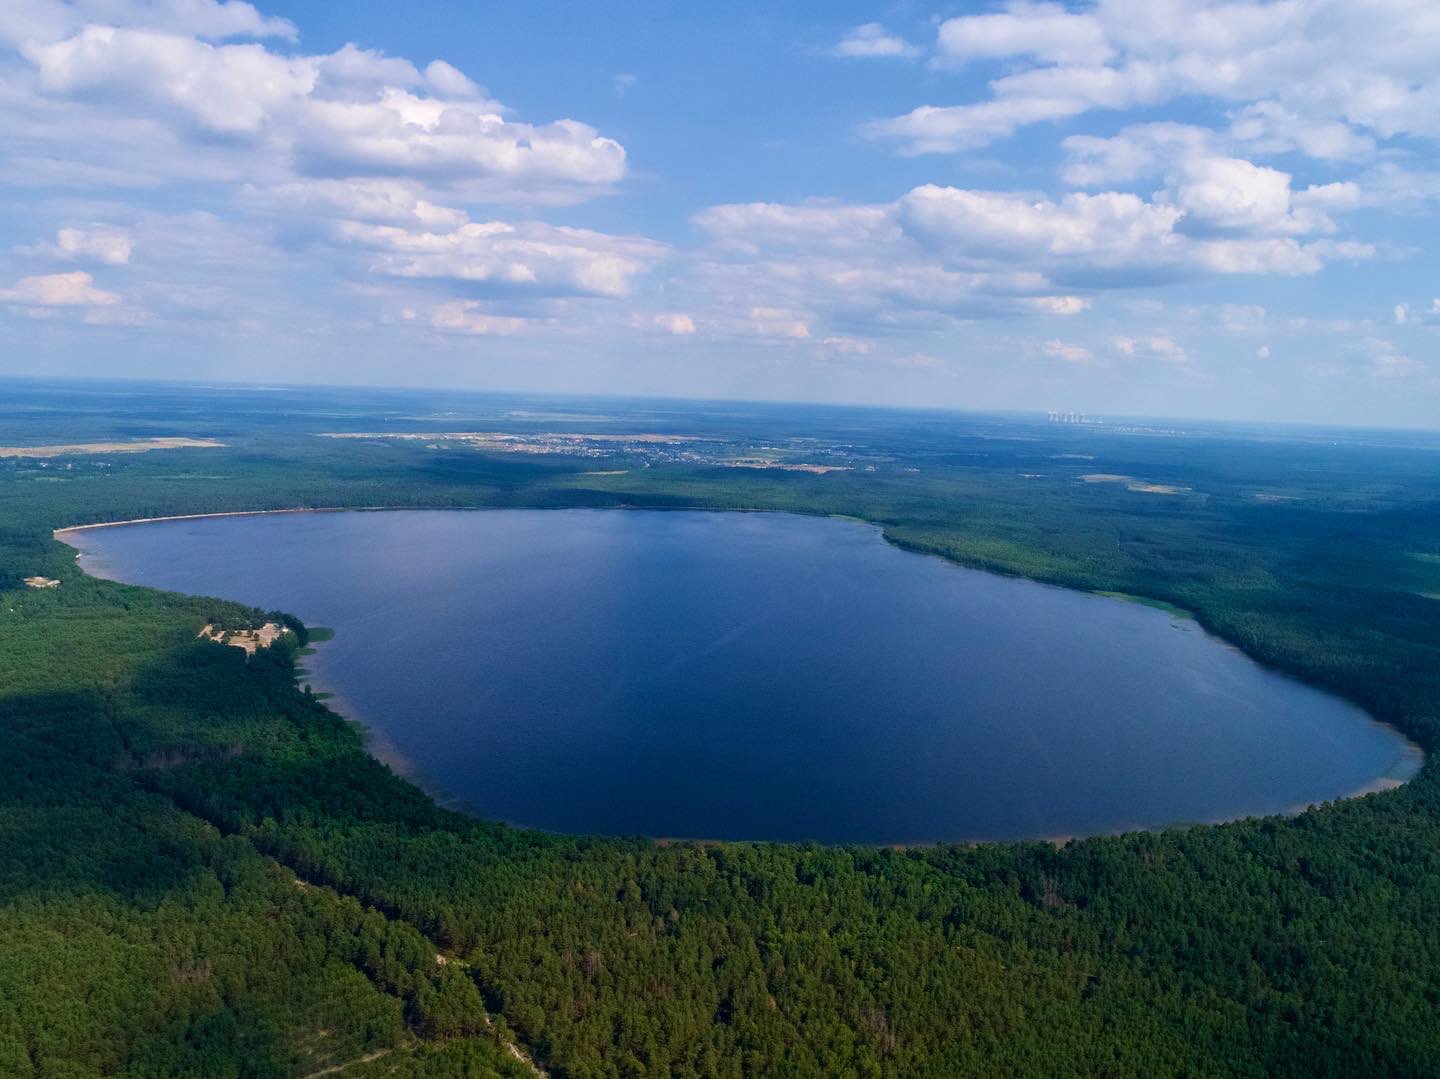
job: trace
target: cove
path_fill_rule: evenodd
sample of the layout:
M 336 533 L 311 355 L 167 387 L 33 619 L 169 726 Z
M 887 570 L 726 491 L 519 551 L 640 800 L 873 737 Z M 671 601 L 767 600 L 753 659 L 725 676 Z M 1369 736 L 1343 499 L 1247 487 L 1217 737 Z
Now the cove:
M 1420 755 L 1403 737 L 1350 704 L 1263 668 L 1189 621 L 1150 607 L 972 570 L 892 547 L 873 525 L 783 514 L 588 510 L 338 512 L 184 519 L 67 533 L 87 572 L 128 582 L 281 609 L 337 632 L 309 658 L 303 680 L 335 693 L 338 709 L 371 729 L 377 751 L 437 794 L 478 815 L 561 832 L 701 838 L 883 843 L 1053 838 L 1290 811 L 1412 774 Z

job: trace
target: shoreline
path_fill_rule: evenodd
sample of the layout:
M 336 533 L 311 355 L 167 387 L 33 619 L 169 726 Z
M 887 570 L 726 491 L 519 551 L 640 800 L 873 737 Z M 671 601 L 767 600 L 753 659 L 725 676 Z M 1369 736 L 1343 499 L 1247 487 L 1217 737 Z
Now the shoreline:
M 1268 817 L 1292 819 L 1323 806 L 1396 790 L 1408 784 L 1424 770 L 1430 756 L 1401 729 L 1378 718 L 1358 703 L 1294 675 L 1268 666 L 1225 638 L 1210 633 L 1220 643 L 1247 657 L 1253 663 L 1355 706 L 1371 722 L 1395 733 L 1403 743 L 1401 752 L 1382 774 L 1350 791 L 1319 802 L 1297 804 L 1266 812 L 1244 812 L 1217 818 L 1135 826 L 1081 835 L 1052 835 L 1003 839 L 963 839 L 908 842 L 838 843 L 823 845 L 872 849 L 1005 844 L 1040 842 L 1062 847 L 1067 843 L 1092 838 L 1225 824 Z M 315 692 L 329 694 L 321 703 L 336 716 L 361 729 L 364 752 L 422 791 L 439 807 L 484 820 L 537 831 L 549 830 L 479 814 L 466 800 L 429 781 L 377 726 L 363 718 L 345 696 L 317 678 L 315 671 L 306 667 L 303 674 Z M 369 512 L 471 512 L 512 507 L 327 506 L 180 514 L 73 525 L 52 530 L 52 537 L 63 543 L 66 534 L 123 526 L 203 519 L 314 513 Z M 883 526 L 862 518 L 839 514 L 795 514 L 852 522 L 876 529 L 885 543 L 912 553 L 934 557 L 952 566 L 1026 580 L 1035 584 L 1158 609 L 1167 614 L 1204 624 L 1192 612 L 1147 597 L 1087 590 L 968 565 L 936 552 L 893 541 Z M 654 843 L 713 842 L 785 844 L 793 841 L 765 839 L 707 840 L 677 837 L 643 836 Z M 704 512 L 789 513 L 772 509 L 708 510 L 683 507 L 654 507 L 655 512 Z M 548 509 L 620 510 L 653 508 L 622 505 L 611 507 L 544 507 Z M 87 551 L 73 546 L 81 572 L 93 577 L 78 562 Z M 300 689 L 302 673 L 297 663 L 294 683 Z
M 439 807 L 458 812 L 483 820 L 495 819 L 473 811 L 471 803 L 428 778 L 422 770 L 396 746 L 392 739 L 372 721 L 367 720 L 344 693 L 312 666 L 301 667 L 297 662 L 294 672 L 297 689 L 307 686 L 316 694 L 326 695 L 319 703 L 343 721 L 359 729 L 365 753 L 388 768 L 398 777 L 418 788 Z M 313 651 L 311 656 L 301 656 L 302 660 L 314 660 L 329 640 L 307 645 Z
M 360 512 L 380 511 L 407 507 L 362 506 L 336 506 L 332 507 L 300 507 L 280 509 L 228 511 L 136 518 L 117 521 L 106 521 L 67 526 L 51 530 L 52 537 L 58 540 L 65 534 L 108 528 L 143 524 L 203 519 L 309 513 Z

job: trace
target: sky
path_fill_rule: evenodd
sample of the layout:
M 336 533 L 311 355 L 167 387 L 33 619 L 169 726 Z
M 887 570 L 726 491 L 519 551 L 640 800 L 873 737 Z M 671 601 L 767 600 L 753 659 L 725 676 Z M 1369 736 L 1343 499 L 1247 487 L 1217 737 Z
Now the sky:
M 375 385 L 793 400 L 1440 428 L 1440 4 L 1432 0 L 1102 0 L 1068 3 L 583 3 L 171 0 L 7 0 L 0 8 L 0 374 Z

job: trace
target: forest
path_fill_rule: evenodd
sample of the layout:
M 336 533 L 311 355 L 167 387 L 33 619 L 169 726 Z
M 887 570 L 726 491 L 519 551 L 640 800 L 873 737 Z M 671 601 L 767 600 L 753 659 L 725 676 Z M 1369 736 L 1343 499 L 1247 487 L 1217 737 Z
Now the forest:
M 1349 698 L 1434 753 L 1440 741 L 1440 437 L 1399 433 L 1138 424 L 1069 427 L 1014 416 L 610 400 L 589 402 L 318 390 L 255 393 L 182 387 L 11 384 L 0 407 L 0 445 L 18 446 L 161 437 L 214 438 L 221 447 L 0 459 L 0 1075 L 24 1076 L 557 1075 L 1431 1075 L 1440 1069 L 1440 776 L 1432 763 L 1402 788 L 1278 817 L 1050 843 L 878 848 L 553 835 L 445 811 L 366 752 L 363 734 L 296 683 L 308 630 L 288 615 L 89 578 L 52 531 L 63 526 L 174 514 L 325 507 L 623 507 L 778 510 L 865 518 L 897 544 L 989 570 L 1174 604 L 1263 663 Z M 434 440 L 320 439 L 318 433 L 433 431 L 441 412 L 448 431 L 638 430 L 704 436 L 703 459 L 656 460 L 622 444 L 606 457 L 490 452 Z M 298 631 L 254 656 L 196 638 L 202 625 L 241 626 L 283 617 Z M 752 455 L 790 439 L 791 452 L 844 463 L 830 473 L 725 467 L 723 454 Z M 1083 478 L 1100 472 L 1175 490 L 1171 495 Z M 53 590 L 25 586 L 36 574 L 61 581 Z

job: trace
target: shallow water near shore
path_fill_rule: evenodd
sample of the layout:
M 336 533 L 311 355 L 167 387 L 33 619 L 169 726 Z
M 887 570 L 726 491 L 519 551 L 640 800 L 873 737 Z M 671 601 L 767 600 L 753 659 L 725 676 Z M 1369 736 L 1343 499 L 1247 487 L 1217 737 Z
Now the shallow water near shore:
M 336 691 L 338 709 L 371 727 L 382 756 L 473 813 L 555 831 L 681 837 L 903 843 L 1071 836 L 1289 811 L 1413 773 L 1419 751 L 1351 704 L 1264 669 L 1187 620 L 1153 607 L 970 570 L 892 547 L 871 525 L 778 514 L 591 510 L 354 512 L 182 519 L 68 533 L 91 574 L 286 610 L 337 633 L 303 661 L 316 688 Z

